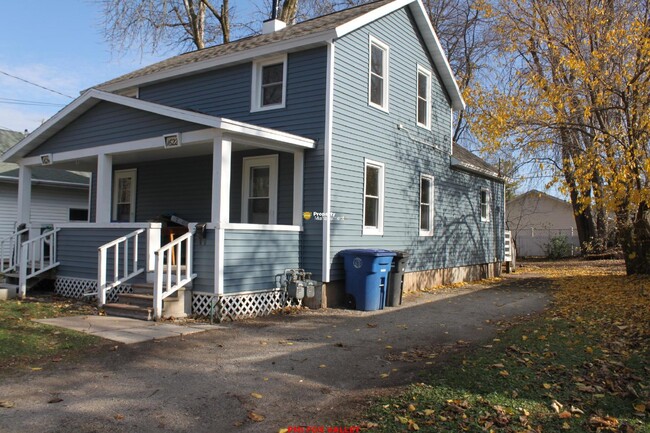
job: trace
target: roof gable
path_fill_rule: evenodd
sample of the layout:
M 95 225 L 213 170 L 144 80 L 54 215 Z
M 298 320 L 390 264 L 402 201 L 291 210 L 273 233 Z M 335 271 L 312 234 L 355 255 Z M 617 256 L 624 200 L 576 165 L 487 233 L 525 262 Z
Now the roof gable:
M 98 85 L 97 88 L 110 92 L 201 72 L 227 65 L 248 61 L 257 57 L 322 45 L 341 37 L 403 7 L 408 7 L 412 13 L 419 30 L 452 101 L 453 108 L 457 110 L 465 109 L 465 104 L 441 45 L 429 20 L 425 9 L 420 0 L 380 0 L 292 25 L 272 33 L 253 36 L 228 43 L 191 52 L 170 58 Z

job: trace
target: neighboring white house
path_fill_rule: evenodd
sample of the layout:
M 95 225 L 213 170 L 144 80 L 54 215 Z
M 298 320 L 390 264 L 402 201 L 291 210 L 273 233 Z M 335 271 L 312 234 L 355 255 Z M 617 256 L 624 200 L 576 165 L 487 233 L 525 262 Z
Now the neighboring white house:
M 33 170 L 32 183 L 32 195 L 31 222 L 35 227 L 57 223 L 88 220 L 89 199 L 88 195 L 89 177 L 70 171 L 41 167 L 37 167 Z M 14 232 L 17 216 L 18 178 L 18 165 L 10 163 L 0 163 L 0 240 L 5 238 Z M 0 129 L 0 155 L 24 137 L 22 133 Z
M 570 203 L 537 190 L 531 190 L 516 197 L 508 202 L 506 206 L 506 225 L 511 232 L 516 245 L 518 257 L 546 256 L 548 243 L 554 238 L 560 236 L 565 236 L 572 247 L 572 255 L 579 254 L 580 247 L 572 205 Z

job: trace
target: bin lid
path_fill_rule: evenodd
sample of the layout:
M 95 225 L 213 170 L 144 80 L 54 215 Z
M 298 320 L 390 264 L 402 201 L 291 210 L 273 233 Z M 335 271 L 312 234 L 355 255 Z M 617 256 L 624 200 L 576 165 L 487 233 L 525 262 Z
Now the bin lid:
M 393 251 L 396 253 L 396 257 L 401 258 L 406 258 L 410 257 L 411 254 L 407 251 Z
M 338 253 L 345 256 L 355 255 L 353 256 L 363 256 L 382 257 L 391 256 L 389 257 L 395 256 L 396 253 L 394 251 L 383 249 L 346 249 L 348 250 L 343 250 Z

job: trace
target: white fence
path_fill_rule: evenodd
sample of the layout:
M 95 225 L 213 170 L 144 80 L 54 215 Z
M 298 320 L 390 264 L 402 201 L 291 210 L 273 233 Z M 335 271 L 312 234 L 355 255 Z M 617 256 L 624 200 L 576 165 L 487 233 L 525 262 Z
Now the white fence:
M 544 229 L 526 228 L 513 231 L 513 236 L 516 236 L 516 249 L 517 257 L 546 257 L 548 253 L 548 246 L 553 238 L 562 236 L 566 238 L 570 246 L 570 252 L 569 256 L 576 256 L 580 254 L 580 245 L 578 235 L 576 229 Z

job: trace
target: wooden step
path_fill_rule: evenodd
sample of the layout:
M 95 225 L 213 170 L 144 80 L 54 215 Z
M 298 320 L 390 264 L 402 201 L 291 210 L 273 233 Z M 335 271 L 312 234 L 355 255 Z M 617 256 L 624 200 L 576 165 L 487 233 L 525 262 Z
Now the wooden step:
M 154 298 L 152 294 L 128 293 L 121 293 L 118 297 L 120 303 L 135 305 L 143 307 L 152 307 Z
M 103 308 L 105 313 L 110 316 L 127 317 L 142 320 L 153 320 L 153 307 L 142 307 L 134 305 L 119 303 L 111 303 L 109 304 L 105 304 Z
M 134 294 L 136 294 L 151 295 L 153 298 L 153 283 L 137 283 L 131 285 L 132 290 Z

